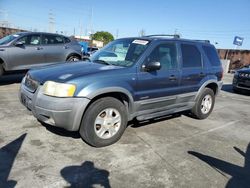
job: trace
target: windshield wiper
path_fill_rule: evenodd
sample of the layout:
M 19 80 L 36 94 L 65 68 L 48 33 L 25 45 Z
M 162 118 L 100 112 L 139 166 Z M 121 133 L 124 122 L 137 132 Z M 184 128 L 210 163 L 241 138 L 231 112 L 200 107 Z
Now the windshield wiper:
M 93 60 L 94 63 L 98 63 L 108 65 L 112 65 L 112 64 L 107 62 L 103 60 Z

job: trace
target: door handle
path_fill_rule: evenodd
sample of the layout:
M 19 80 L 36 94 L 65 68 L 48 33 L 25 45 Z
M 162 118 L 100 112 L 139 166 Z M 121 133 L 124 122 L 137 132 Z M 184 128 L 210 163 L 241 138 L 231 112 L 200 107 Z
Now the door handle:
M 40 47 L 35 48 L 38 50 L 42 50 L 44 48 Z
M 68 46 L 64 46 L 65 50 L 66 49 L 70 48 Z
M 170 81 L 174 81 L 178 79 L 174 76 L 176 75 L 171 75 L 169 78 Z

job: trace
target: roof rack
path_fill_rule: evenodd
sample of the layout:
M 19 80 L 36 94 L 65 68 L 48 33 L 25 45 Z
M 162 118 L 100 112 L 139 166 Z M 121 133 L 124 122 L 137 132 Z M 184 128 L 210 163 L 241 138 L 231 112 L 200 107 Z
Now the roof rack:
M 210 45 L 210 41 L 208 40 L 195 40 L 193 41 L 202 42 L 209 43 Z
M 154 35 L 148 35 L 143 37 L 167 37 L 180 38 L 180 35 L 176 34 L 172 35 L 168 34 L 158 34 Z

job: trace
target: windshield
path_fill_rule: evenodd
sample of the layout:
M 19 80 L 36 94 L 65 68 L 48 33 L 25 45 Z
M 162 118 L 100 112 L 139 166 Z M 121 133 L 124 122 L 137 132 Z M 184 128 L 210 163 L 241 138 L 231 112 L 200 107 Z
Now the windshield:
M 131 66 L 136 63 L 136 62 L 145 50 L 147 47 L 149 43 L 150 42 L 146 40 L 132 39 L 119 39 L 110 43 L 106 46 L 100 50 L 95 53 L 91 58 L 91 60 L 95 63 L 101 63 L 109 65 L 122 66 L 127 67 Z
M 8 44 L 10 42 L 20 36 L 16 34 L 13 35 L 9 35 L 4 37 L 0 39 L 0 45 Z

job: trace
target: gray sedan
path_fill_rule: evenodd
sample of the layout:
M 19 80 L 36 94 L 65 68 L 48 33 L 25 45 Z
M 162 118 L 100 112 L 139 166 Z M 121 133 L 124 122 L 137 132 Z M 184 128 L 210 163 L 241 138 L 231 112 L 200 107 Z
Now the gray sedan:
M 5 71 L 23 70 L 28 69 L 35 67 L 42 66 L 54 63 L 54 62 L 77 61 L 81 60 L 81 47 L 78 42 L 62 35 L 46 33 L 38 32 L 23 32 L 7 36 L 1 39 L 0 40 L 0 76 L 4 74 Z

